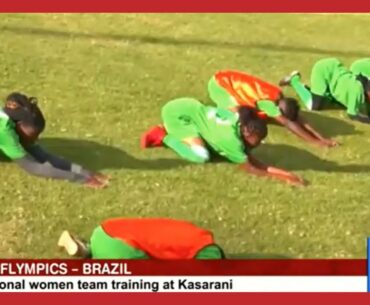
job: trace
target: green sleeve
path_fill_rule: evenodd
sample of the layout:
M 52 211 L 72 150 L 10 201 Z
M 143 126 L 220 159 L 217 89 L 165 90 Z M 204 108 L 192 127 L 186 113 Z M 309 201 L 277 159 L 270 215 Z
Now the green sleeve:
M 12 160 L 16 160 L 22 158 L 27 154 L 23 147 L 19 141 L 19 138 L 14 129 L 8 124 L 5 128 L 0 131 L 0 149 L 6 156 Z
M 277 104 L 270 100 L 261 100 L 257 102 L 257 104 L 258 110 L 262 111 L 264 113 L 269 117 L 277 117 L 282 115 L 282 114 Z
M 347 99 L 347 113 L 350 115 L 354 116 L 358 115 L 361 111 L 362 107 L 365 103 L 365 98 L 362 86 L 358 86 L 358 90 L 352 90 L 348 92 Z
M 228 158 L 231 162 L 239 164 L 242 164 L 247 162 L 247 157 L 245 153 L 241 153 L 239 154 L 227 155 L 226 158 Z

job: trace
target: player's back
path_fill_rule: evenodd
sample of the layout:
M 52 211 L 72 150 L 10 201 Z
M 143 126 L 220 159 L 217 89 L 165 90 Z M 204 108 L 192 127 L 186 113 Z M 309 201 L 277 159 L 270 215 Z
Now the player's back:
M 194 122 L 200 135 L 207 143 L 210 146 L 220 155 L 226 157 L 232 161 L 237 163 L 241 163 L 245 161 L 245 150 L 244 143 L 241 138 L 240 131 L 239 114 L 225 109 L 207 106 L 203 106 L 194 118 Z

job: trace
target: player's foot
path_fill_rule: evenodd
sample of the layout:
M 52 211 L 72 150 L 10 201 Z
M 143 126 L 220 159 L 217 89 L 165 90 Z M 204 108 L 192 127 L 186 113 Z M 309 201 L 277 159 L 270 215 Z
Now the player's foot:
M 292 73 L 286 76 L 279 81 L 279 86 L 286 86 L 290 85 L 291 81 L 294 76 L 298 76 L 300 77 L 301 75 L 299 71 L 293 71 Z
M 69 256 L 86 258 L 90 256 L 90 252 L 88 247 L 86 244 L 70 234 L 68 231 L 64 231 L 61 235 L 58 241 L 58 246 L 65 249 Z
M 141 147 L 142 149 L 152 147 L 159 147 L 163 145 L 163 140 L 167 133 L 163 126 L 159 125 L 154 127 L 153 127 L 144 133 L 142 137 L 141 138 Z

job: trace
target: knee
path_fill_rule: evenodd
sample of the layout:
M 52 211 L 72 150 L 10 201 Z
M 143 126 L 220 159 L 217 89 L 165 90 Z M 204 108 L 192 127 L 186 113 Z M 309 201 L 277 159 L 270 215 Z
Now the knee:
M 205 163 L 209 161 L 210 159 L 210 154 L 209 152 L 204 146 L 200 145 L 192 145 L 191 148 L 193 152 L 194 152 L 196 157 L 194 161 L 198 163 Z

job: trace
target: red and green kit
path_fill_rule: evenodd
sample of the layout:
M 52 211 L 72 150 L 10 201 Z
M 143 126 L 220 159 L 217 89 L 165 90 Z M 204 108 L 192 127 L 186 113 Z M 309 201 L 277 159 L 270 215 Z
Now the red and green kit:
M 219 259 L 223 258 L 223 252 L 221 248 L 215 244 L 213 235 L 210 231 L 200 228 L 189 222 L 185 221 L 162 218 L 150 219 L 135 219 L 117 218 L 107 220 L 94 230 L 90 240 L 92 258 L 99 259 L 195 259 Z
M 219 108 L 232 108 L 238 106 L 247 106 L 258 110 L 259 116 L 262 118 L 281 116 L 281 112 L 277 104 L 278 100 L 283 96 L 280 88 L 257 77 L 243 72 L 226 70 L 217 72 L 210 80 L 208 84 L 208 92 L 211 99 Z

